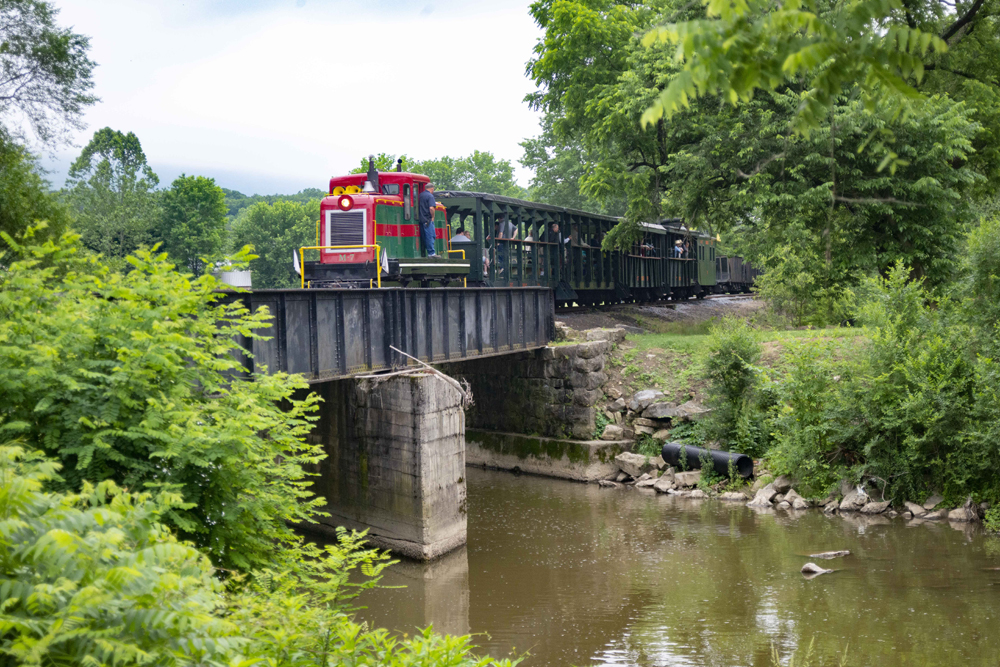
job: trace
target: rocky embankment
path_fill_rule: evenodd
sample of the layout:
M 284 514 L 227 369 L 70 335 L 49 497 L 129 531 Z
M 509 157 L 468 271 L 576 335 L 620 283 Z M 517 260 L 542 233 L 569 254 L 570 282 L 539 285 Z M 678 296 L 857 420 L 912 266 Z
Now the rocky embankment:
M 751 508 L 791 511 L 820 510 L 827 514 L 850 513 L 873 516 L 900 517 L 921 521 L 947 520 L 953 522 L 978 522 L 989 507 L 988 503 L 974 503 L 970 497 L 959 507 L 944 507 L 944 497 L 936 493 L 921 503 L 907 502 L 895 507 L 887 500 L 875 499 L 866 488 L 843 481 L 838 492 L 821 499 L 803 497 L 794 488 L 794 481 L 785 475 L 772 478 L 764 474 L 752 484 L 733 490 L 731 482 L 719 482 L 710 486 L 702 483 L 701 470 L 680 471 L 668 466 L 660 456 L 650 457 L 626 451 L 614 458 L 619 471 L 612 479 L 600 480 L 599 484 L 604 487 L 633 486 L 685 498 L 704 499 L 716 498 L 723 501 L 744 503 Z
M 678 471 L 666 464 L 660 456 L 651 457 L 627 451 L 614 457 L 618 473 L 598 482 L 605 487 L 634 486 L 680 497 L 699 499 L 717 498 L 724 501 L 744 503 L 751 508 L 790 511 L 820 510 L 827 514 L 854 514 L 871 517 L 900 517 L 916 521 L 946 521 L 966 523 L 981 521 L 990 504 L 974 502 L 970 496 L 960 507 L 946 506 L 941 494 L 935 493 L 921 502 L 907 502 L 895 505 L 879 496 L 876 485 L 855 485 L 844 479 L 836 492 L 824 498 L 805 498 L 796 491 L 794 480 L 782 475 L 775 478 L 755 464 L 757 479 L 751 484 L 740 485 L 727 481 L 710 484 L 702 482 L 700 470 Z M 605 441 L 633 441 L 647 436 L 660 446 L 669 440 L 671 429 L 679 423 L 701 419 L 712 411 L 693 400 L 678 405 L 656 389 L 644 389 L 631 394 L 607 383 L 602 388 L 603 398 L 590 402 L 594 409 L 602 412 L 607 422 L 600 436 Z M 619 345 L 624 339 L 624 328 L 576 331 L 559 322 L 556 335 L 563 340 L 605 340 Z M 703 443 L 705 449 L 718 449 L 717 443 Z

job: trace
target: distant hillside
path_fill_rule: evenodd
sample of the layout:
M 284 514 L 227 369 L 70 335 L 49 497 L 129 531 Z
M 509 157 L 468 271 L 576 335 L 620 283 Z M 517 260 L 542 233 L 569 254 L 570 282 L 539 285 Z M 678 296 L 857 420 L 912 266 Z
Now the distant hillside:
M 222 188 L 225 195 L 225 203 L 230 217 L 235 218 L 240 211 L 258 202 L 264 202 L 271 204 L 280 201 L 290 201 L 303 204 L 320 199 L 327 194 L 324 190 L 316 188 L 306 188 L 295 194 L 289 195 L 255 195 L 249 196 L 234 190 Z

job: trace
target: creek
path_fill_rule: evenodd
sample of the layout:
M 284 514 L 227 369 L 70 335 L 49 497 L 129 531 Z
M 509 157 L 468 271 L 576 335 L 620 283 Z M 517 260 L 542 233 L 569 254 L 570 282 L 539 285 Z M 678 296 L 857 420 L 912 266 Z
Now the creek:
M 847 647 L 847 665 L 997 665 L 1000 654 L 1000 542 L 977 527 L 852 515 L 828 517 L 818 511 L 790 512 L 749 509 L 741 504 L 680 499 L 643 489 L 604 489 L 595 485 L 469 468 L 468 473 L 468 546 L 432 563 L 400 562 L 387 570 L 383 585 L 407 587 L 369 591 L 361 597 L 359 618 L 402 633 L 431 624 L 442 633 L 474 633 L 479 652 L 499 657 L 529 651 L 526 666 L 612 665 L 659 666 L 772 666 L 772 645 L 784 659 L 797 648 L 796 665 L 810 642 L 814 642 L 813 665 L 836 665 Z M 807 581 L 798 570 L 810 560 L 836 571 Z M 809 553 L 848 549 L 852 555 L 834 560 L 809 559 Z

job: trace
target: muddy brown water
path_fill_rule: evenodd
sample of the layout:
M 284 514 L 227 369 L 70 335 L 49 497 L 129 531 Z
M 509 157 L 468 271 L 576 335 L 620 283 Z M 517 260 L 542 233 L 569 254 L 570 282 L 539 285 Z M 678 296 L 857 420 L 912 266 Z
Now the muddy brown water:
M 690 501 L 633 489 L 613 489 L 544 478 L 470 469 L 468 473 L 468 546 L 430 565 L 404 561 L 388 569 L 383 584 L 407 588 L 370 591 L 362 596 L 360 618 L 403 633 L 431 624 L 444 633 L 473 633 L 480 652 L 498 657 L 529 652 L 525 665 L 770 666 L 772 645 L 784 659 L 814 642 L 813 665 L 837 665 L 846 646 L 848 665 L 1000 665 L 1000 570 L 1000 540 L 975 528 L 864 517 L 827 517 L 818 512 L 759 511 L 717 501 Z M 818 562 L 836 571 L 807 581 L 799 572 L 809 553 L 847 549 L 851 556 Z

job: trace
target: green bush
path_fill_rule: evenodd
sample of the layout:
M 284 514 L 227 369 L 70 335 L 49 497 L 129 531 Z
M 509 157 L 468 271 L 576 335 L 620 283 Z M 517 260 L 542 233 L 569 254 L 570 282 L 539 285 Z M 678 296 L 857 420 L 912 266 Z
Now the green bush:
M 184 666 L 261 665 L 289 667 L 328 667 L 332 665 L 382 665 L 386 667 L 511 667 L 519 661 L 496 661 L 472 657 L 469 637 L 440 636 L 428 629 L 407 640 L 354 623 L 345 612 L 356 591 L 376 585 L 387 556 L 361 549 L 362 534 L 341 532 L 339 544 L 331 545 L 295 572 L 266 570 L 252 575 L 246 585 L 224 588 L 208 558 L 189 545 L 178 541 L 159 519 L 183 501 L 175 493 L 135 494 L 121 490 L 112 482 L 84 486 L 80 494 L 44 492 L 43 485 L 57 479 L 58 463 L 5 444 L 0 453 L 0 665 L 133 665 Z
M 222 658 L 240 646 L 236 626 L 222 617 L 221 587 L 207 558 L 193 547 L 178 542 L 157 519 L 182 501 L 176 494 L 162 493 L 155 497 L 124 492 L 109 480 L 95 486 L 86 483 L 79 494 L 44 493 L 43 484 L 56 479 L 58 465 L 36 454 L 26 455 L 20 447 L 0 446 L 0 657 L 0 663 L 28 665 L 89 664 L 177 664 Z
M 273 566 L 301 541 L 286 523 L 310 521 L 323 501 L 310 494 L 305 467 L 323 458 L 322 447 L 305 442 L 318 400 L 313 394 L 297 398 L 307 386 L 303 378 L 280 373 L 239 379 L 238 335 L 253 336 L 270 322 L 267 312 L 249 313 L 240 303 L 225 301 L 211 275 L 196 279 L 176 271 L 165 255 L 142 252 L 126 259 L 133 269 L 126 274 L 114 273 L 98 258 L 81 256 L 77 235 L 66 235 L 60 241 L 28 246 L 4 237 L 21 256 L 0 277 L 0 439 L 18 438 L 64 464 L 60 490 L 79 490 L 87 482 L 110 481 L 136 491 L 159 488 L 176 490 L 184 502 L 168 509 L 163 518 L 224 568 L 242 570 Z
M 754 290 L 776 311 L 791 318 L 795 325 L 823 326 L 842 322 L 851 318 L 854 300 L 854 295 L 850 287 L 851 281 L 827 265 L 819 254 L 804 249 L 803 245 L 789 244 L 779 248 L 765 261 L 766 271 L 755 279 Z
M 966 446 L 970 412 L 975 404 L 976 360 L 968 345 L 974 336 L 955 304 L 944 299 L 933 303 L 921 283 L 909 280 L 909 271 L 898 263 L 886 278 L 871 280 L 872 294 L 860 311 L 861 322 L 869 329 L 870 343 L 866 352 L 866 378 L 851 398 L 857 407 L 857 418 L 865 427 L 862 433 L 863 474 L 884 479 L 894 498 L 917 498 L 931 490 L 931 485 L 941 488 L 949 500 L 959 501 L 987 481 L 990 461 L 979 458 L 986 452 L 973 452 Z
M 887 497 L 897 500 L 923 498 L 933 490 L 941 490 L 947 500 L 957 504 L 970 495 L 993 498 L 999 492 L 995 472 L 1000 462 L 996 428 L 1000 415 L 1000 374 L 994 360 L 976 352 L 983 330 L 974 323 L 978 315 L 959 302 L 931 295 L 919 281 L 913 281 L 907 268 L 897 264 L 886 277 L 867 280 L 858 316 L 868 335 L 858 354 L 841 358 L 821 343 L 804 344 L 793 349 L 787 374 L 774 383 L 778 406 L 772 415 L 776 444 L 769 455 L 774 471 L 792 474 L 815 492 L 831 487 L 842 477 L 873 480 Z
M 767 430 L 761 428 L 769 400 L 759 363 L 762 351 L 758 333 L 744 320 L 731 317 L 722 320 L 712 328 L 708 346 L 708 355 L 705 366 L 709 386 L 709 402 L 713 410 L 706 427 L 706 437 L 719 440 L 730 449 L 755 456 L 764 452 L 768 446 L 769 436 Z
M 774 435 L 774 443 L 768 454 L 770 468 L 780 474 L 788 474 L 798 481 L 800 490 L 811 495 L 822 495 L 847 473 L 854 459 L 844 451 L 850 435 L 845 426 L 852 418 L 841 414 L 846 403 L 844 388 L 851 381 L 847 365 L 833 360 L 830 348 L 820 341 L 804 341 L 788 346 L 787 371 L 771 384 L 776 402 L 767 425 Z

